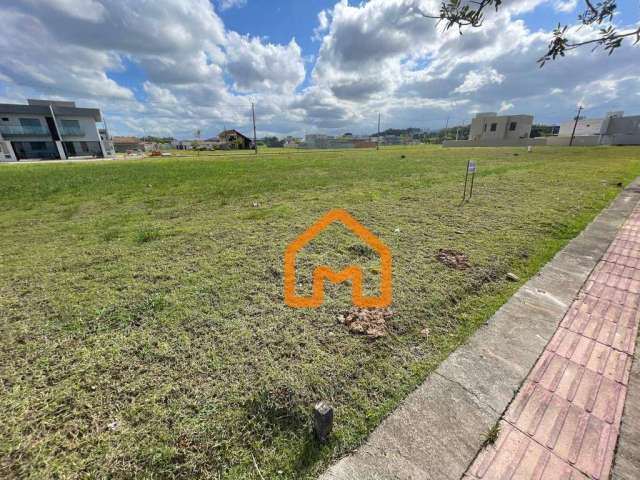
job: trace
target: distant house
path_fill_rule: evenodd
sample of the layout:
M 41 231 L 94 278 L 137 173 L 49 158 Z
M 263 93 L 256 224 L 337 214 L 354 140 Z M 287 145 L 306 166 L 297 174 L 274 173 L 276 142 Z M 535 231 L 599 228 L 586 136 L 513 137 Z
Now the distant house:
M 362 148 L 375 148 L 377 144 L 371 140 L 371 137 L 355 137 L 353 134 L 349 133 L 337 138 L 332 136 L 321 134 L 307 134 L 304 141 L 297 144 L 297 148 L 316 149 L 339 149 Z M 285 147 L 289 146 L 285 143 Z
M 604 118 L 582 118 L 570 120 L 561 124 L 558 136 L 548 138 L 548 145 L 574 145 L 579 146 L 602 145 L 640 145 L 640 115 L 625 117 L 622 111 L 608 113 Z
M 171 148 L 173 148 L 179 150 L 189 150 L 193 149 L 191 141 L 182 140 L 178 141 L 179 140 L 173 140 L 171 143 Z
M 354 148 L 376 148 L 377 144 L 377 143 L 368 139 L 354 139 L 352 143 L 353 143 Z
M 130 136 L 113 136 L 112 141 L 115 151 L 119 153 L 125 153 L 129 151 L 144 151 L 144 144 L 139 138 Z
M 216 139 L 207 139 L 209 140 L 197 141 L 192 142 L 192 149 L 201 150 L 210 150 L 208 151 L 219 149 L 221 148 L 221 142 Z
M 253 141 L 248 137 L 236 130 L 225 130 L 218 135 L 220 142 L 223 146 L 221 147 L 223 148 L 236 149 L 242 150 L 243 149 L 251 149 L 253 145 Z
M 18 161 L 24 159 L 65 159 L 73 157 L 104 157 L 108 154 L 96 124 L 103 121 L 100 109 L 76 107 L 75 102 L 65 101 L 39 100 L 29 99 L 26 104 L 0 104 L 0 161 Z
M 478 113 L 472 120 L 470 128 L 468 140 L 444 140 L 443 145 L 447 147 L 456 146 L 514 146 L 545 145 L 545 139 L 531 139 L 530 136 L 534 116 L 530 115 L 498 115 L 494 112 L 488 112 L 486 113 Z

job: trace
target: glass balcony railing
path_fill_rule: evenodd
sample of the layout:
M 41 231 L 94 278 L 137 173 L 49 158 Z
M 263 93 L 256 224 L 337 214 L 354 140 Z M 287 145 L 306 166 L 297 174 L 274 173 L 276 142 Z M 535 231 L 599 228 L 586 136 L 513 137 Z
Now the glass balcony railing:
M 49 131 L 45 128 L 41 126 L 32 126 L 10 125 L 0 125 L 0 133 L 4 136 L 48 136 L 50 135 Z
M 78 127 L 68 127 L 64 128 L 64 127 L 60 129 L 60 132 L 63 137 L 76 136 L 76 137 L 85 135 L 85 133 L 83 129 Z

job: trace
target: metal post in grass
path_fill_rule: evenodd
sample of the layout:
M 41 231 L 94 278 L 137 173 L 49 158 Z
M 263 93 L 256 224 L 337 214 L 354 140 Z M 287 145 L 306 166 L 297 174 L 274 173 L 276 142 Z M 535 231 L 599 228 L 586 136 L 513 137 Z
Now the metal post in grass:
M 470 164 L 470 160 L 468 160 L 468 161 L 465 173 L 465 178 L 463 194 L 462 202 L 463 204 L 466 199 L 467 183 L 468 179 L 469 169 Z
M 254 148 L 256 156 L 258 152 L 257 141 L 256 131 L 255 112 L 255 106 L 254 102 L 251 103 L 252 109 L 253 130 L 254 144 Z
M 380 138 L 380 127 L 381 115 L 379 112 L 378 116 L 377 135 L 376 150 L 379 150 Z
M 196 141 L 196 149 L 198 159 L 200 155 L 200 150 L 199 146 L 200 140 L 201 131 L 202 130 L 198 129 L 195 131 Z M 192 143 L 192 147 L 193 149 L 193 145 Z
M 470 192 L 469 199 L 471 199 L 473 192 L 474 181 L 476 169 L 476 165 L 475 161 L 470 161 L 469 166 L 471 170 L 472 175 L 470 188 Z
M 476 169 L 476 162 L 472 160 L 468 160 L 467 166 L 465 174 L 465 181 L 464 186 L 462 203 L 464 203 L 467 199 L 466 195 L 469 173 L 471 173 L 471 177 L 470 192 L 469 199 L 471 199 L 473 192 L 474 181 Z
M 318 440 L 322 443 L 326 442 L 330 433 L 331 433 L 333 426 L 333 408 L 326 401 L 320 401 L 314 406 L 313 417 L 314 431 Z

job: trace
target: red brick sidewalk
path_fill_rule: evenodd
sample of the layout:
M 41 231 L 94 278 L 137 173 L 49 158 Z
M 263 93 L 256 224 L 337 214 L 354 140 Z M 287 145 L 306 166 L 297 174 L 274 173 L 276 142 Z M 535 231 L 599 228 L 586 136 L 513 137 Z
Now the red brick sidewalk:
M 496 442 L 482 451 L 466 473 L 465 479 L 500 480 L 517 479 L 604 479 L 609 478 L 627 391 L 629 374 L 638 327 L 640 296 L 640 209 L 636 208 L 588 279 L 549 343 L 500 422 L 500 433 Z

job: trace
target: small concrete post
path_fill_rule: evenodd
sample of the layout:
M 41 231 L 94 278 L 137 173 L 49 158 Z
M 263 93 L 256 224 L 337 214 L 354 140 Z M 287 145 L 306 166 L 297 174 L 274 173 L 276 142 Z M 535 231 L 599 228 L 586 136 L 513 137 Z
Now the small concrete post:
M 314 422 L 314 430 L 318 439 L 321 443 L 325 443 L 332 430 L 333 424 L 333 409 L 327 402 L 321 401 L 314 406 L 313 418 Z

